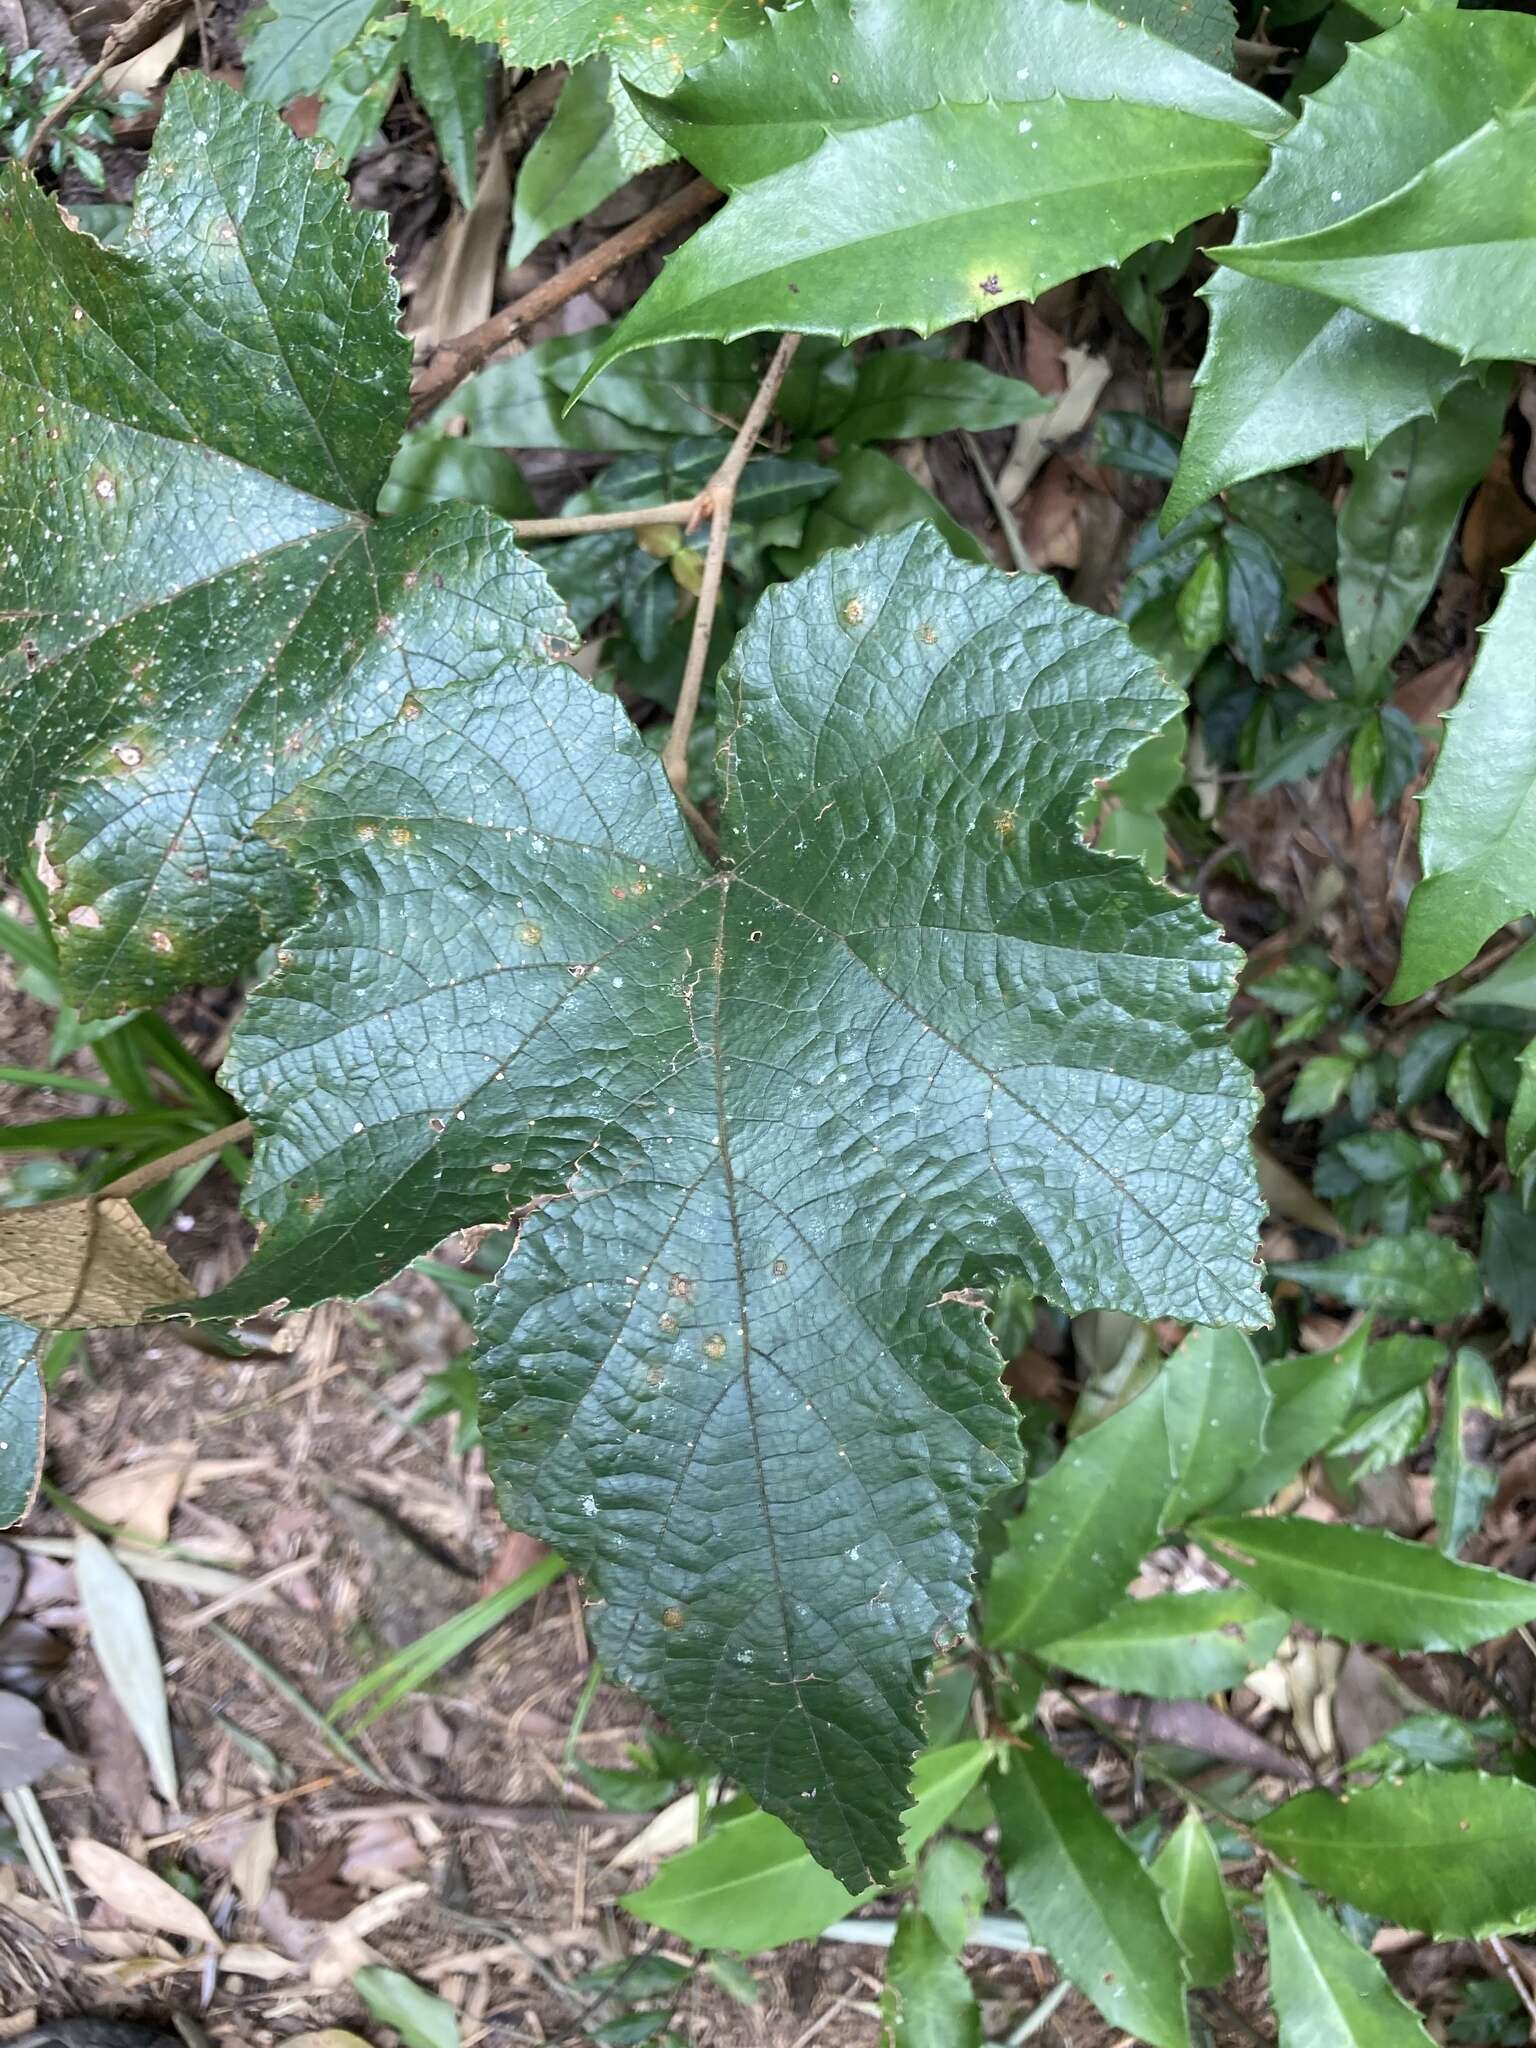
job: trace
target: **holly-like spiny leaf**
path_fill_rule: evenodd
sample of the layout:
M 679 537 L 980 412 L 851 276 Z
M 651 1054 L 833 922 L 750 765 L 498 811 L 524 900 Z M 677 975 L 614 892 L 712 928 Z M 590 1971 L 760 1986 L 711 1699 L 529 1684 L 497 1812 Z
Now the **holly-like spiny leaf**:
M 838 0 L 805 0 L 706 65 L 669 99 L 645 103 L 648 116 L 687 159 L 734 195 L 729 205 L 686 244 L 599 354 L 589 376 L 627 350 L 663 340 L 788 328 L 849 338 L 898 325 L 927 334 L 1121 257 L 1231 203 L 1252 185 L 1287 118 L 1271 103 L 1159 36 L 1085 0 L 869 0 L 852 10 Z
M 255 819 L 340 739 L 371 729 L 412 686 L 491 676 L 512 649 L 529 661 L 571 632 L 563 611 L 497 520 L 475 509 L 437 506 L 399 520 L 368 517 L 403 427 L 410 348 L 398 329 L 383 217 L 353 211 L 346 185 L 272 113 L 189 71 L 171 86 L 122 254 L 69 231 L 54 202 L 13 166 L 0 175 L 0 245 L 9 285 L 0 309 L 0 410 L 13 537 L 0 562 L 0 859 L 17 858 L 45 816 L 66 987 L 88 1014 L 150 1003 L 193 981 L 226 981 L 298 913 L 299 897 L 282 855 L 254 831 Z
M 1051 582 L 959 563 L 923 528 L 841 554 L 766 597 L 721 675 L 722 867 L 708 869 L 682 827 L 658 767 L 614 705 L 553 665 L 411 700 L 396 724 L 339 754 L 268 820 L 318 890 L 321 906 L 247 1010 L 228 1071 L 261 1136 L 248 1206 L 266 1230 L 257 1260 L 215 1310 L 365 1291 L 453 1229 L 539 1204 L 479 1317 L 486 1441 L 508 1511 L 593 1577 L 600 1654 L 855 1889 L 894 1866 L 907 1770 L 919 1736 L 913 1669 L 966 1615 L 976 1513 L 1016 1458 L 995 1353 L 957 1286 L 1019 1272 L 1047 1299 L 1258 1322 L 1247 1077 L 1223 1042 L 1229 960 L 1197 909 L 1079 842 L 1073 821 L 1085 790 L 1167 718 L 1170 688 L 1114 624 L 1067 605 Z
M 578 61 L 601 51 L 609 55 L 622 75 L 653 93 L 666 94 L 688 69 L 717 55 L 725 35 L 745 36 L 758 26 L 766 0 L 712 0 L 708 8 L 693 0 L 433 0 L 427 11 L 439 16 L 454 33 L 498 46 L 507 65 L 534 68 Z
M 1509 108 L 1536 95 L 1536 20 L 1510 14 L 1448 10 L 1412 15 L 1380 36 L 1352 45 L 1342 72 L 1306 100 L 1300 122 L 1276 147 L 1267 173 L 1240 206 L 1237 234 L 1205 292 L 1213 322 L 1179 469 L 1162 517 L 1169 526 L 1228 485 L 1341 448 L 1371 451 L 1406 421 L 1435 412 L 1462 374 L 1459 357 L 1474 337 L 1474 326 L 1458 327 L 1456 346 L 1437 346 L 1444 336 L 1436 322 L 1407 318 L 1400 327 L 1304 286 L 1315 279 L 1240 274 L 1249 247 L 1333 232 L 1340 221 L 1372 219 L 1372 211 L 1482 129 L 1494 107 Z M 1522 297 L 1496 281 L 1491 263 L 1477 296 Z M 1459 323 L 1465 294 L 1443 293 L 1444 312 Z

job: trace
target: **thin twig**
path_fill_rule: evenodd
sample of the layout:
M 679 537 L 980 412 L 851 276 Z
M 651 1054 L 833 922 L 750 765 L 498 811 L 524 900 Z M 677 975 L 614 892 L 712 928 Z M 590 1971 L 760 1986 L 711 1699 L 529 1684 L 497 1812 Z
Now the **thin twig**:
M 697 500 L 689 499 L 641 507 L 563 516 L 521 518 L 511 521 L 513 532 L 519 540 L 546 540 L 599 532 L 624 530 L 654 524 L 687 524 L 696 512 Z
M 156 1185 L 184 1167 L 197 1163 L 211 1154 L 243 1141 L 253 1135 L 250 1119 L 241 1119 L 198 1138 L 109 1183 L 96 1192 L 94 1199 L 106 1197 L 128 1198 Z
M 968 430 L 962 430 L 961 438 L 984 491 L 1002 530 L 1014 569 L 1021 573 L 1033 573 L 1037 568 L 1024 545 L 1017 522 L 998 485 L 973 434 Z
M 744 470 L 801 340 L 797 332 L 782 336 L 746 415 L 726 455 L 696 503 L 695 517 L 709 515 L 711 526 L 692 632 L 674 718 L 661 757 L 665 772 L 680 801 L 687 803 L 687 746 L 695 718 L 724 567 L 736 492 Z
M 114 67 L 150 47 L 164 33 L 172 18 L 180 16 L 186 9 L 186 0 L 147 0 L 106 37 L 99 59 L 74 80 L 65 96 L 42 118 L 20 160 L 26 166 L 36 162 L 45 141 L 88 92 Z
M 548 315 L 677 228 L 700 214 L 720 196 L 715 185 L 700 177 L 664 199 L 634 221 L 467 332 L 443 343 L 413 376 L 410 422 L 414 425 L 429 414 L 461 382 L 536 321 Z

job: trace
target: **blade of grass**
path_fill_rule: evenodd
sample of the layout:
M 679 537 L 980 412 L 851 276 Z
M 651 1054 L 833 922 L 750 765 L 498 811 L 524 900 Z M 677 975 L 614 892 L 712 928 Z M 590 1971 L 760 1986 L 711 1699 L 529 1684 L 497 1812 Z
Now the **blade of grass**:
M 96 1149 L 104 1145 L 139 1140 L 151 1142 L 169 1136 L 177 1145 L 208 1123 L 203 1114 L 165 1109 L 155 1112 L 132 1111 L 101 1116 L 60 1117 L 10 1125 L 0 1135 L 0 1151 L 71 1150 Z
M 288 1677 L 251 1645 L 215 1620 L 206 1624 L 207 1632 L 241 1657 L 310 1727 L 328 1749 L 369 1782 L 382 1789 L 392 1789 L 381 1775 L 308 1699 Z
M 112 1100 L 115 1092 L 109 1085 L 70 1074 L 64 1074 L 48 1069 L 0 1064 L 0 1083 L 16 1086 L 26 1086 L 52 1089 Z
M 40 1805 L 30 1787 L 20 1787 L 0 1795 L 0 1807 L 9 1818 L 30 1868 L 42 1890 L 67 1918 L 71 1926 L 78 1931 L 79 1920 L 70 1886 Z
M 355 1732 L 369 1726 L 409 1692 L 418 1690 L 441 1669 L 566 1571 L 565 1559 L 552 1552 L 515 1579 L 401 1649 L 357 1681 L 331 1705 L 330 1721 L 353 1715 L 365 1701 L 373 1700 L 366 1714 L 353 1722 Z

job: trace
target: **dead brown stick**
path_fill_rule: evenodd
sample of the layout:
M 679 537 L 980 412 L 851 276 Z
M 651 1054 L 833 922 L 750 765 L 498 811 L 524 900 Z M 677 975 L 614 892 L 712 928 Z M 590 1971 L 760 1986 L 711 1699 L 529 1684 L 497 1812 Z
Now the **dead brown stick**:
M 241 1119 L 215 1131 L 207 1133 L 129 1173 L 122 1176 L 97 1191 L 97 1197 L 127 1198 L 157 1184 L 184 1167 L 198 1162 L 209 1155 L 249 1138 L 252 1134 L 250 1119 Z
M 664 770 L 680 802 L 687 803 L 687 747 L 697 709 L 725 561 L 736 492 L 743 471 L 761 433 L 801 338 L 797 332 L 782 336 L 747 413 L 725 457 L 699 497 L 696 514 L 710 516 L 711 528 L 691 637 L 674 718 L 661 756 Z
M 414 374 L 410 420 L 413 425 L 432 412 L 455 387 L 533 323 L 551 313 L 680 226 L 699 215 L 720 196 L 715 185 L 700 177 L 673 193 L 613 235 L 468 332 L 442 344 Z
M 191 0 L 145 0 L 124 22 L 107 34 L 100 58 L 76 79 L 62 100 L 43 117 L 22 156 L 23 165 L 35 164 L 46 139 L 75 106 L 115 65 L 141 53 L 159 39 L 173 20 L 187 11 Z

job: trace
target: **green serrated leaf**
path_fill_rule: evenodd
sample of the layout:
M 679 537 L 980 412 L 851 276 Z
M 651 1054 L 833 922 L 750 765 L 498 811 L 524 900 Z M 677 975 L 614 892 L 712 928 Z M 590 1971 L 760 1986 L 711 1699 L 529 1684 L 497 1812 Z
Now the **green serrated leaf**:
M 1338 605 L 1345 643 L 1356 684 L 1369 691 L 1382 681 L 1433 591 L 1467 496 L 1487 471 L 1497 445 L 1509 396 L 1510 372 L 1504 368 L 1492 376 L 1468 376 L 1450 389 L 1436 418 L 1420 417 L 1387 436 L 1370 455 L 1352 459 L 1353 482 L 1339 517 Z
M 1440 1550 L 1453 1558 L 1480 1524 L 1485 1507 L 1497 1489 L 1498 1475 L 1492 1456 L 1502 1411 L 1502 1396 L 1490 1366 L 1481 1353 L 1466 1346 L 1458 1351 L 1447 1383 L 1445 1407 L 1436 1449 L 1433 1504 Z
M 1288 1616 L 1251 1594 L 1235 1591 L 1175 1594 L 1120 1601 L 1096 1624 L 1040 1646 L 1041 1659 L 1118 1690 L 1171 1699 L 1197 1698 L 1238 1685 L 1250 1671 L 1267 1662 L 1288 1630 Z
M 917 1719 L 913 1666 L 965 1618 L 975 1514 L 1015 1461 L 1013 1418 L 984 1327 L 955 1284 L 1018 1275 L 1044 1299 L 1219 1321 L 1258 1320 L 1247 1072 L 1223 1044 L 1229 957 L 1197 909 L 1081 845 L 1073 824 L 1084 789 L 1167 719 L 1170 686 L 1130 654 L 1119 626 L 1067 604 L 1051 581 L 961 565 L 929 529 L 830 556 L 795 584 L 771 589 L 720 675 L 723 871 L 705 867 L 644 744 L 615 705 L 556 664 L 410 700 L 396 724 L 349 748 L 267 820 L 316 888 L 317 912 L 245 1011 L 227 1073 L 260 1134 L 247 1205 L 265 1231 L 256 1261 L 211 1312 L 366 1290 L 453 1230 L 549 1195 L 480 1310 L 484 1440 L 510 1513 L 595 1577 L 602 1657 L 853 1883 L 889 1868 Z
M 1179 1946 L 1164 1915 L 1160 1888 L 1124 1839 L 1100 1811 L 1085 1783 L 1053 1755 L 1038 1732 L 1029 1747 L 1009 1751 L 1006 1768 L 992 1778 L 1009 1900 L 1061 1970 L 1113 2025 L 1158 2048 L 1189 2048 L 1184 1969 Z
M 1536 906 L 1536 699 L 1529 688 L 1530 649 L 1536 642 L 1536 550 L 1531 550 L 1509 572 L 1504 594 L 1482 637 L 1478 655 L 1459 702 L 1448 719 L 1446 736 L 1422 811 L 1420 851 L 1424 876 L 1410 900 L 1399 971 L 1388 993 L 1394 1003 L 1408 1000 L 1466 965 L 1493 931 Z
M 1382 1237 L 1318 1261 L 1277 1262 L 1269 1269 L 1276 1277 L 1289 1279 L 1325 1297 L 1343 1301 L 1352 1306 L 1435 1324 L 1478 1312 L 1483 1296 L 1475 1260 L 1450 1240 L 1420 1229 L 1395 1237 Z
M 253 830 L 256 817 L 342 739 L 368 730 L 396 708 L 409 686 L 497 673 L 510 643 L 537 660 L 543 635 L 562 646 L 572 631 L 564 612 L 497 520 L 464 507 L 375 522 L 367 514 L 388 472 L 404 416 L 410 351 L 397 326 L 383 217 L 354 212 L 346 185 L 272 113 L 187 70 L 172 81 L 123 256 L 74 233 L 26 175 L 6 167 L 0 238 L 13 287 L 0 311 L 3 420 L 13 455 L 13 503 L 31 508 L 0 563 L 5 731 L 0 763 L 0 856 L 16 857 L 45 815 L 66 988 L 88 1015 L 146 1005 L 192 981 L 225 982 L 298 914 L 299 888 L 281 853 Z
M 1123 1592 L 1140 1561 L 1164 1531 L 1226 1496 L 1249 1469 L 1263 1439 L 1269 1392 L 1252 1347 L 1237 1330 L 1198 1330 L 1168 1359 L 1150 1386 L 1070 1446 L 1046 1475 L 1032 1485 L 1026 1511 L 1009 1522 L 1006 1547 L 995 1562 L 985 1599 L 986 1640 L 994 1646 L 1040 1648 L 1091 1627 Z
M 408 13 L 400 49 L 412 90 L 431 122 L 441 155 L 462 205 L 468 208 L 475 194 L 477 144 L 487 113 L 487 53 L 475 44 L 450 33 L 441 23 L 414 8 Z
M 806 0 L 727 52 L 646 113 L 686 158 L 734 196 L 684 247 L 598 355 L 589 376 L 628 350 L 661 340 L 789 328 L 846 339 L 897 325 L 928 334 L 1125 255 L 1240 197 L 1264 166 L 1265 142 L 1285 121 L 1274 106 L 1158 36 L 1084 0 L 968 0 L 883 0 L 851 11 L 834 0 Z
M 1052 404 L 1023 379 L 1001 375 L 972 360 L 935 357 L 921 350 L 900 347 L 875 351 L 860 362 L 846 409 L 831 419 L 826 428 L 844 450 L 866 442 L 922 437 L 962 428 L 977 432 L 1013 424 L 1049 410 Z
M 301 93 L 313 93 L 322 86 L 336 58 L 354 43 L 370 20 L 382 10 L 386 0 L 269 0 L 245 53 L 244 91 L 250 98 L 277 108 Z
M 29 1511 L 37 1490 L 42 1467 L 46 1398 L 38 1357 L 40 1335 L 35 1329 L 6 1317 L 0 1317 L 0 1528 L 9 1528 L 22 1520 Z
M 707 9 L 693 0 L 438 0 L 427 10 L 439 16 L 455 34 L 498 46 L 507 65 L 535 69 L 559 63 L 574 64 L 599 52 L 608 53 L 620 74 L 653 93 L 667 94 L 686 71 L 718 55 L 725 36 L 742 37 L 758 27 L 763 17 L 760 0 L 713 0 Z
M 982 2048 L 981 2014 L 965 1971 L 924 1913 L 914 1906 L 902 1908 L 888 1958 L 880 2011 L 880 2048 Z
M 1207 1827 L 1191 1807 L 1151 1865 L 1151 1875 L 1161 1890 L 1164 1914 L 1184 1953 L 1189 1982 L 1199 1988 L 1220 1985 L 1231 1975 L 1234 1965 L 1234 1932 L 1219 1859 Z
M 1506 1633 L 1536 1616 L 1536 1589 L 1526 1582 L 1485 1568 L 1458 1563 L 1421 1544 L 1409 1542 L 1380 1530 L 1294 1517 L 1213 1518 L 1193 1525 L 1195 1540 L 1216 1548 L 1229 1569 L 1268 1601 L 1325 1632 L 1349 1640 L 1374 1641 L 1395 1649 L 1463 1650 Z
M 1304 1888 L 1276 1870 L 1265 1877 L 1264 1898 L 1273 2002 L 1280 2029 L 1280 2048 L 1430 2048 L 1431 2039 L 1413 2012 L 1398 1996 L 1375 1958 L 1346 1934 L 1336 1921 Z
M 1263 1844 L 1321 1890 L 1383 1920 L 1442 1939 L 1473 1938 L 1528 1929 L 1536 1920 L 1536 1790 L 1519 1779 L 1464 1772 L 1422 1771 L 1337 1797 L 1319 1790 L 1288 1800 L 1255 1830 Z
M 811 1940 L 878 1892 L 875 1885 L 853 1893 L 813 1859 L 808 1849 L 784 1823 L 767 1813 L 749 1813 L 722 1823 L 704 1841 L 666 1861 L 652 1882 L 622 1900 L 628 1912 L 701 1947 L 751 1954 L 796 1940 Z M 910 1863 L 979 1781 L 997 1752 L 991 1742 L 966 1742 L 920 1755 L 912 1774 L 912 1804 L 905 1817 L 901 1849 Z
M 1536 353 L 1536 315 L 1523 292 L 1509 290 L 1506 280 L 1529 267 L 1536 238 L 1531 164 L 1536 153 L 1536 109 L 1527 104 L 1519 111 L 1497 112 L 1474 132 L 1437 155 L 1405 183 L 1367 208 L 1317 230 L 1218 253 L 1221 260 L 1249 274 L 1312 291 L 1455 352 L 1461 362 L 1522 358 Z M 1503 91 L 1527 102 L 1536 94 L 1529 38 Z M 1458 20 L 1476 26 L 1479 14 L 1418 16 L 1423 21 Z
M 514 196 L 513 223 L 507 258 L 509 267 L 519 263 L 549 235 L 592 212 L 632 175 L 626 168 L 618 146 L 611 93 L 612 69 L 606 57 L 593 57 L 572 71 L 563 88 L 553 116 L 520 164 Z
M 1308 288 L 1299 276 L 1286 283 L 1239 273 L 1251 248 L 1291 237 L 1326 239 L 1342 221 L 1370 221 L 1373 209 L 1484 127 L 1491 111 L 1536 96 L 1536 22 L 1527 17 L 1448 9 L 1412 15 L 1384 34 L 1352 44 L 1343 71 L 1307 99 L 1298 127 L 1275 148 L 1269 171 L 1240 207 L 1237 237 L 1221 254 L 1223 268 L 1205 289 L 1213 322 L 1179 472 L 1162 514 L 1167 525 L 1239 479 L 1298 464 L 1338 448 L 1371 451 L 1407 421 L 1435 412 L 1461 375 L 1460 356 L 1476 336 L 1478 317 L 1462 291 L 1445 295 L 1438 317 L 1394 326 Z M 1523 296 L 1495 285 L 1497 266 L 1489 261 L 1474 296 L 1512 301 Z M 1459 328 L 1450 348 L 1435 344 L 1449 316 Z

